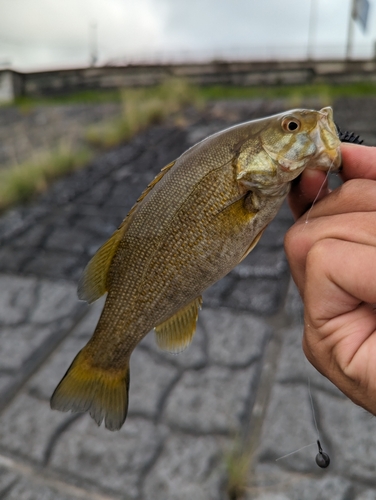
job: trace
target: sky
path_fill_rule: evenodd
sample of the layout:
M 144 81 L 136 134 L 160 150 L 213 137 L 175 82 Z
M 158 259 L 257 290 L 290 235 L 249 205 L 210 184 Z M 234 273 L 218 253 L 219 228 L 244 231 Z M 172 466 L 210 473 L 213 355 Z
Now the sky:
M 95 46 L 98 57 L 97 64 L 118 64 L 143 61 L 154 62 L 219 59 L 268 59 L 305 58 L 309 52 L 314 57 L 344 57 L 351 0 L 0 0 L 0 66 L 9 66 L 22 71 L 27 71 L 66 67 L 81 67 L 89 65 L 91 52 Z M 363 33 L 356 23 L 354 30 L 353 57 L 372 57 L 376 39 L 376 0 L 369 0 L 371 5 L 367 32 Z M 310 12 L 314 13 L 310 32 Z

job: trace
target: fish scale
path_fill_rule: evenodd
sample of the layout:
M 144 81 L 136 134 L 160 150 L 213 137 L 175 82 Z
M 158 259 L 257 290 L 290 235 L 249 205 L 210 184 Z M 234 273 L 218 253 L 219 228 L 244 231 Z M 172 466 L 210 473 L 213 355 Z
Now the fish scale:
M 319 110 L 295 110 L 239 125 L 215 134 L 194 146 L 165 168 L 147 188 L 116 232 L 99 250 L 86 267 L 79 283 L 79 297 L 90 302 L 108 292 L 103 312 L 92 338 L 78 354 L 51 398 L 51 407 L 64 411 L 88 411 L 99 425 L 103 420 L 110 430 L 118 430 L 125 420 L 128 406 L 129 358 L 134 348 L 151 329 L 155 328 L 157 344 L 162 348 L 175 353 L 187 347 L 192 340 L 204 290 L 225 275 L 245 257 L 257 243 L 263 231 L 276 214 L 289 191 L 291 182 L 306 168 L 320 168 L 326 170 L 341 165 L 340 146 L 330 107 Z

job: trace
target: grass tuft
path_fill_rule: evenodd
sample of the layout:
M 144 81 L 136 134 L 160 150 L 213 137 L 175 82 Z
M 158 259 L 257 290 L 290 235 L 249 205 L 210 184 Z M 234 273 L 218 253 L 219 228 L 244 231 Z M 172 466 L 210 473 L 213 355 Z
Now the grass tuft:
M 55 151 L 44 153 L 37 156 L 33 161 L 27 162 L 0 170 L 0 210 L 16 203 L 28 201 L 34 194 L 39 193 L 45 190 L 51 180 L 70 172 L 78 168 L 88 162 L 93 154 L 87 149 L 82 149 L 78 151 L 72 151 L 69 146 L 63 144 Z
M 93 146 L 98 148 L 109 148 L 129 139 L 136 134 L 151 124 L 156 124 L 161 122 L 171 115 L 178 112 L 183 108 L 189 105 L 201 106 L 202 101 L 198 90 L 183 80 L 174 78 L 166 81 L 158 87 L 145 88 L 139 89 L 126 89 L 121 92 L 122 112 L 122 117 L 107 123 L 90 127 L 87 131 L 86 136 L 87 141 Z
M 253 458 L 251 451 L 240 447 L 238 442 L 225 458 L 227 473 L 227 493 L 230 500 L 240 500 L 244 498 L 248 487 L 249 480 L 249 476 Z
M 86 132 L 86 138 L 87 146 L 77 150 L 64 143 L 57 149 L 36 155 L 32 160 L 0 170 L 0 211 L 19 202 L 28 201 L 32 196 L 45 190 L 51 180 L 66 174 L 78 168 L 88 162 L 95 153 L 95 149 L 104 149 L 112 147 L 127 140 L 148 126 L 163 121 L 168 116 L 179 111 L 184 107 L 191 104 L 199 105 L 200 101 L 197 90 L 182 80 L 172 79 L 157 87 L 142 89 L 130 89 L 108 94 L 111 98 L 120 100 L 122 109 L 122 115 L 119 119 L 100 125 L 89 127 Z M 21 111 L 27 115 L 35 104 L 31 99 L 20 99 L 17 103 Z M 85 102 L 95 102 L 96 93 L 86 92 L 81 96 Z M 79 102 L 79 98 L 73 95 L 72 101 L 65 102 Z

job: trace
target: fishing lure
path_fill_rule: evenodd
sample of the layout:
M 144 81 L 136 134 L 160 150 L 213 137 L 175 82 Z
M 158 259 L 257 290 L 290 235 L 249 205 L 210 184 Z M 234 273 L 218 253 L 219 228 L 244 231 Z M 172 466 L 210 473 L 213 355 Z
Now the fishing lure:
M 353 132 L 346 131 L 342 132 L 338 125 L 336 124 L 337 131 L 340 142 L 357 144 L 361 145 L 364 141 L 361 139 L 359 135 L 357 135 Z

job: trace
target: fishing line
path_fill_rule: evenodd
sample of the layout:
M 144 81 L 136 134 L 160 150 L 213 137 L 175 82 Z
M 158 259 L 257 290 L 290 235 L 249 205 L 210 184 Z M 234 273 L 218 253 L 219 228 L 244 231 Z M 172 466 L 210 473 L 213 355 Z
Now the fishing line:
M 311 390 L 310 378 L 311 377 L 307 376 L 308 382 L 308 388 L 310 401 L 313 419 L 317 434 L 317 440 L 321 439 L 320 438 L 320 434 L 318 428 L 315 412 L 314 408 L 312 395 Z
M 311 388 L 311 380 L 309 374 L 307 374 L 307 384 L 310 403 L 313 421 L 316 432 L 316 441 L 301 447 L 280 457 L 275 460 L 277 462 L 299 452 L 304 449 L 316 444 L 318 448 L 318 452 L 315 458 L 316 464 L 321 468 L 327 468 L 330 463 L 330 458 L 328 454 L 323 451 L 320 440 L 320 433 L 316 416 L 313 400 Z M 303 327 L 302 317 L 299 317 L 299 322 L 301 327 Z M 304 358 L 306 365 L 311 366 L 308 362 L 307 358 Z
M 315 458 L 316 464 L 321 468 L 327 468 L 330 463 L 330 458 L 328 454 L 323 451 L 320 440 L 320 435 L 317 423 L 312 396 L 309 375 L 308 378 L 308 388 L 311 407 L 312 414 L 315 427 L 317 435 L 317 440 L 314 442 L 306 445 L 298 449 L 284 455 L 280 457 L 275 460 L 277 462 L 294 454 L 299 452 L 304 449 L 316 444 L 318 447 L 318 452 Z
M 327 468 L 330 463 L 330 458 L 328 454 L 323 451 L 320 440 L 320 433 L 318 427 L 311 389 L 311 381 L 309 375 L 307 375 L 309 397 L 313 420 L 317 435 L 317 439 L 316 442 L 311 443 L 276 459 L 277 462 L 315 444 L 318 446 L 318 452 L 315 458 L 317 465 L 321 468 Z M 358 144 L 362 144 L 363 140 L 352 132 L 342 132 L 336 124 L 338 136 L 341 142 L 353 143 Z M 319 190 L 313 201 L 311 206 L 307 213 L 305 223 L 302 228 L 303 231 L 308 222 L 310 214 L 321 193 L 324 186 L 328 179 L 334 161 L 333 159 Z
M 278 462 L 278 461 L 283 459 L 296 453 L 297 453 L 302 450 L 306 448 L 316 444 L 316 442 L 314 442 L 300 448 L 285 455 L 276 459 L 275 461 Z
M 359 135 L 357 135 L 353 132 L 346 131 L 342 132 L 338 125 L 335 123 L 339 140 L 343 143 L 351 143 L 360 145 L 364 142 Z M 307 225 L 310 213 L 318 198 L 328 178 L 331 169 L 333 165 L 334 159 L 331 164 L 324 180 L 311 206 L 307 213 L 305 224 Z M 304 225 L 302 229 L 304 231 Z
M 332 167 L 334 162 L 334 160 L 332 160 L 332 161 L 327 172 L 325 177 L 315 198 L 314 199 L 310 208 L 307 213 L 305 223 L 306 224 L 308 224 L 308 220 L 311 212 L 321 193 L 324 186 L 327 181 Z M 305 226 L 304 224 L 302 230 L 304 230 Z
M 316 441 L 318 448 L 318 452 L 315 458 L 316 464 L 321 468 L 327 468 L 330 463 L 330 458 L 328 454 L 323 451 L 320 440 L 320 433 L 318 427 L 316 416 L 311 389 L 311 381 L 309 375 L 307 375 L 308 385 L 308 390 L 313 420 L 317 435 L 317 439 Z M 305 362 L 308 362 L 307 358 Z
M 315 409 L 314 406 L 311 388 L 311 380 L 308 374 L 307 376 L 308 390 L 310 403 L 313 420 L 317 435 L 316 443 L 318 447 L 318 452 L 315 458 L 316 464 L 321 468 L 327 468 L 330 463 L 330 458 L 328 454 L 323 451 L 320 440 L 320 434 L 317 422 Z M 309 362 L 305 357 L 307 363 Z

